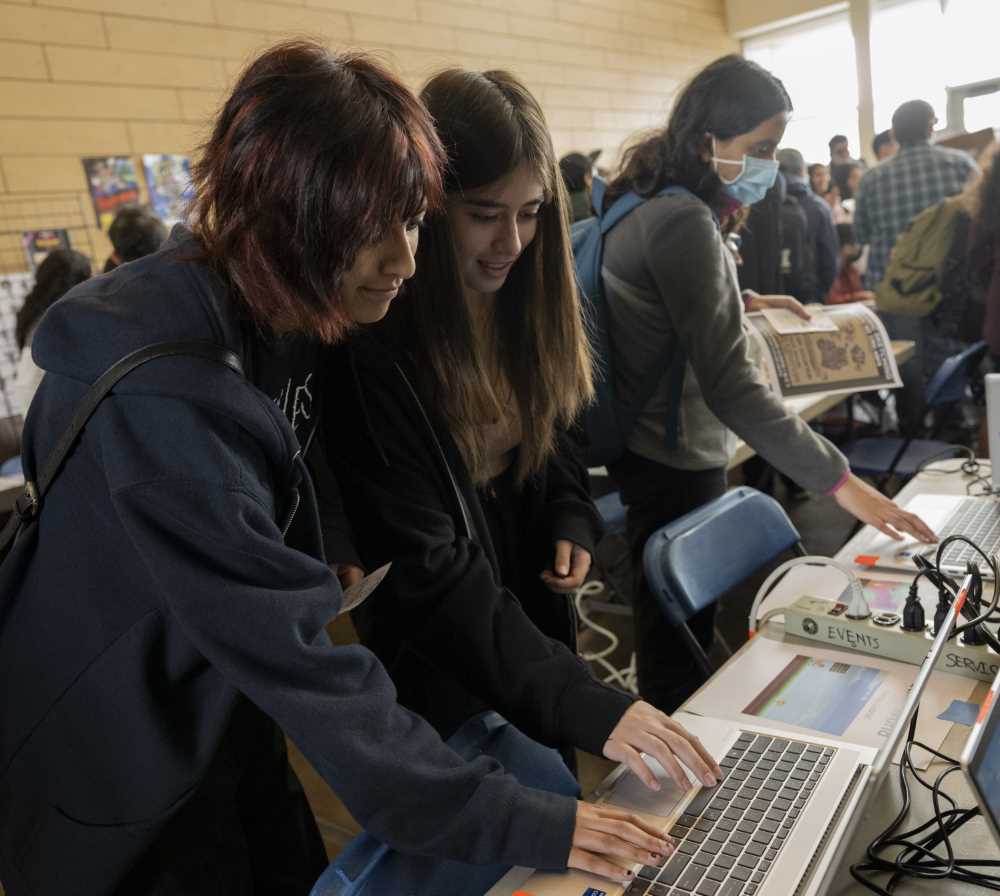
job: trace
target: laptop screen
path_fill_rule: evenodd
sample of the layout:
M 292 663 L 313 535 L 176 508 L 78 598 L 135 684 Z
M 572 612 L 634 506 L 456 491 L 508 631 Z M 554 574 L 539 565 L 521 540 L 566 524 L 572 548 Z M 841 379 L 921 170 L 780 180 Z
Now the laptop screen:
M 996 692 L 996 682 L 988 695 L 989 704 L 977 726 L 979 730 L 973 733 L 974 742 L 971 746 L 971 753 L 963 758 L 970 781 L 978 796 L 978 801 L 983 812 L 988 815 L 993 831 L 1000 831 L 1000 712 L 997 707 Z

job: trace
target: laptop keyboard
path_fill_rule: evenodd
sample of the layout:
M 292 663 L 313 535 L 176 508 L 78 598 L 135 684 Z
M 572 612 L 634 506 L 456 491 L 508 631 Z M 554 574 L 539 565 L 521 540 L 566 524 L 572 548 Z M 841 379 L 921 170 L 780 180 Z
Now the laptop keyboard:
M 939 534 L 941 540 L 953 534 L 960 534 L 975 542 L 987 555 L 992 556 L 1000 549 L 1000 502 L 986 498 L 970 498 L 962 500 L 943 525 Z M 963 543 L 957 543 L 947 547 L 942 562 L 964 569 L 967 560 L 977 560 L 982 566 L 982 557 L 968 545 Z
M 788 739 L 743 733 L 720 763 L 725 778 L 714 788 L 702 788 L 670 831 L 678 849 L 663 867 L 644 866 L 626 891 L 625 896 L 753 896 L 758 890 L 834 755 L 835 750 Z

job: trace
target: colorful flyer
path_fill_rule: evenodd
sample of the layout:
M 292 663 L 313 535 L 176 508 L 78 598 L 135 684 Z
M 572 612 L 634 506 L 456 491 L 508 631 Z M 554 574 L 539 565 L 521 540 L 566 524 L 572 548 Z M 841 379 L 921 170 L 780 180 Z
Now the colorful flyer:
M 64 229 L 50 229 L 46 230 L 36 230 L 22 231 L 22 244 L 30 270 L 34 273 L 41 262 L 52 250 L 59 248 L 71 249 L 69 233 Z
M 109 228 L 116 212 L 124 205 L 138 203 L 140 198 L 139 182 L 134 163 L 131 157 L 127 156 L 84 158 L 83 163 L 99 227 L 106 232 Z
M 147 154 L 142 157 L 152 210 L 169 228 L 185 219 L 187 205 L 191 196 L 190 162 L 187 156 L 175 154 Z
M 743 708 L 743 714 L 774 720 L 842 737 L 867 704 L 881 683 L 882 675 L 879 669 L 818 658 L 796 655 L 785 667 L 750 704 Z

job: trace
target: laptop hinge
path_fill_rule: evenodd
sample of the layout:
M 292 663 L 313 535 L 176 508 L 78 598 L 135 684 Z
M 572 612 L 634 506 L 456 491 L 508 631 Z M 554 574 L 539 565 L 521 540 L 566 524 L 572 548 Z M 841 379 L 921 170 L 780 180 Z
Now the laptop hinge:
M 865 765 L 859 765 L 855 770 L 848 785 L 845 789 L 828 823 L 819 839 L 806 867 L 797 885 L 791 896 L 802 896 L 813 876 L 816 866 L 829 843 L 833 832 L 842 818 L 847 805 L 855 791 L 863 774 L 870 768 Z

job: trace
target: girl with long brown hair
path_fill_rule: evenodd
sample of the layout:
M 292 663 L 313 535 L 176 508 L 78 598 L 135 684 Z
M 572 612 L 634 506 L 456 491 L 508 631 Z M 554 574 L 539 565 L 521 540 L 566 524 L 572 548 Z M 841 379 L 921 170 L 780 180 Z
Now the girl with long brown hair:
M 524 86 L 510 73 L 449 70 L 432 79 L 421 93 L 447 152 L 445 212 L 428 214 L 417 255 L 417 273 L 380 328 L 349 342 L 330 363 L 337 381 L 353 375 L 356 389 L 343 414 L 354 423 L 333 442 L 332 458 L 360 554 L 356 561 L 371 569 L 391 560 L 387 579 L 353 616 L 362 641 L 384 661 L 404 705 L 425 716 L 446 737 L 475 723 L 516 730 L 552 748 L 585 750 L 626 762 L 652 787 L 655 783 L 639 753 L 654 755 L 686 788 L 681 761 L 708 783 L 719 769 L 694 738 L 656 709 L 594 679 L 574 650 L 575 620 L 567 592 L 583 584 L 599 524 L 570 429 L 591 394 L 591 361 L 571 264 L 566 197 L 541 108 Z M 554 751 L 546 751 L 555 787 L 576 789 Z M 595 867 L 586 846 L 573 853 L 577 867 Z M 600 873 L 627 880 L 629 870 L 604 863 Z M 334 546 L 327 556 L 345 561 Z

